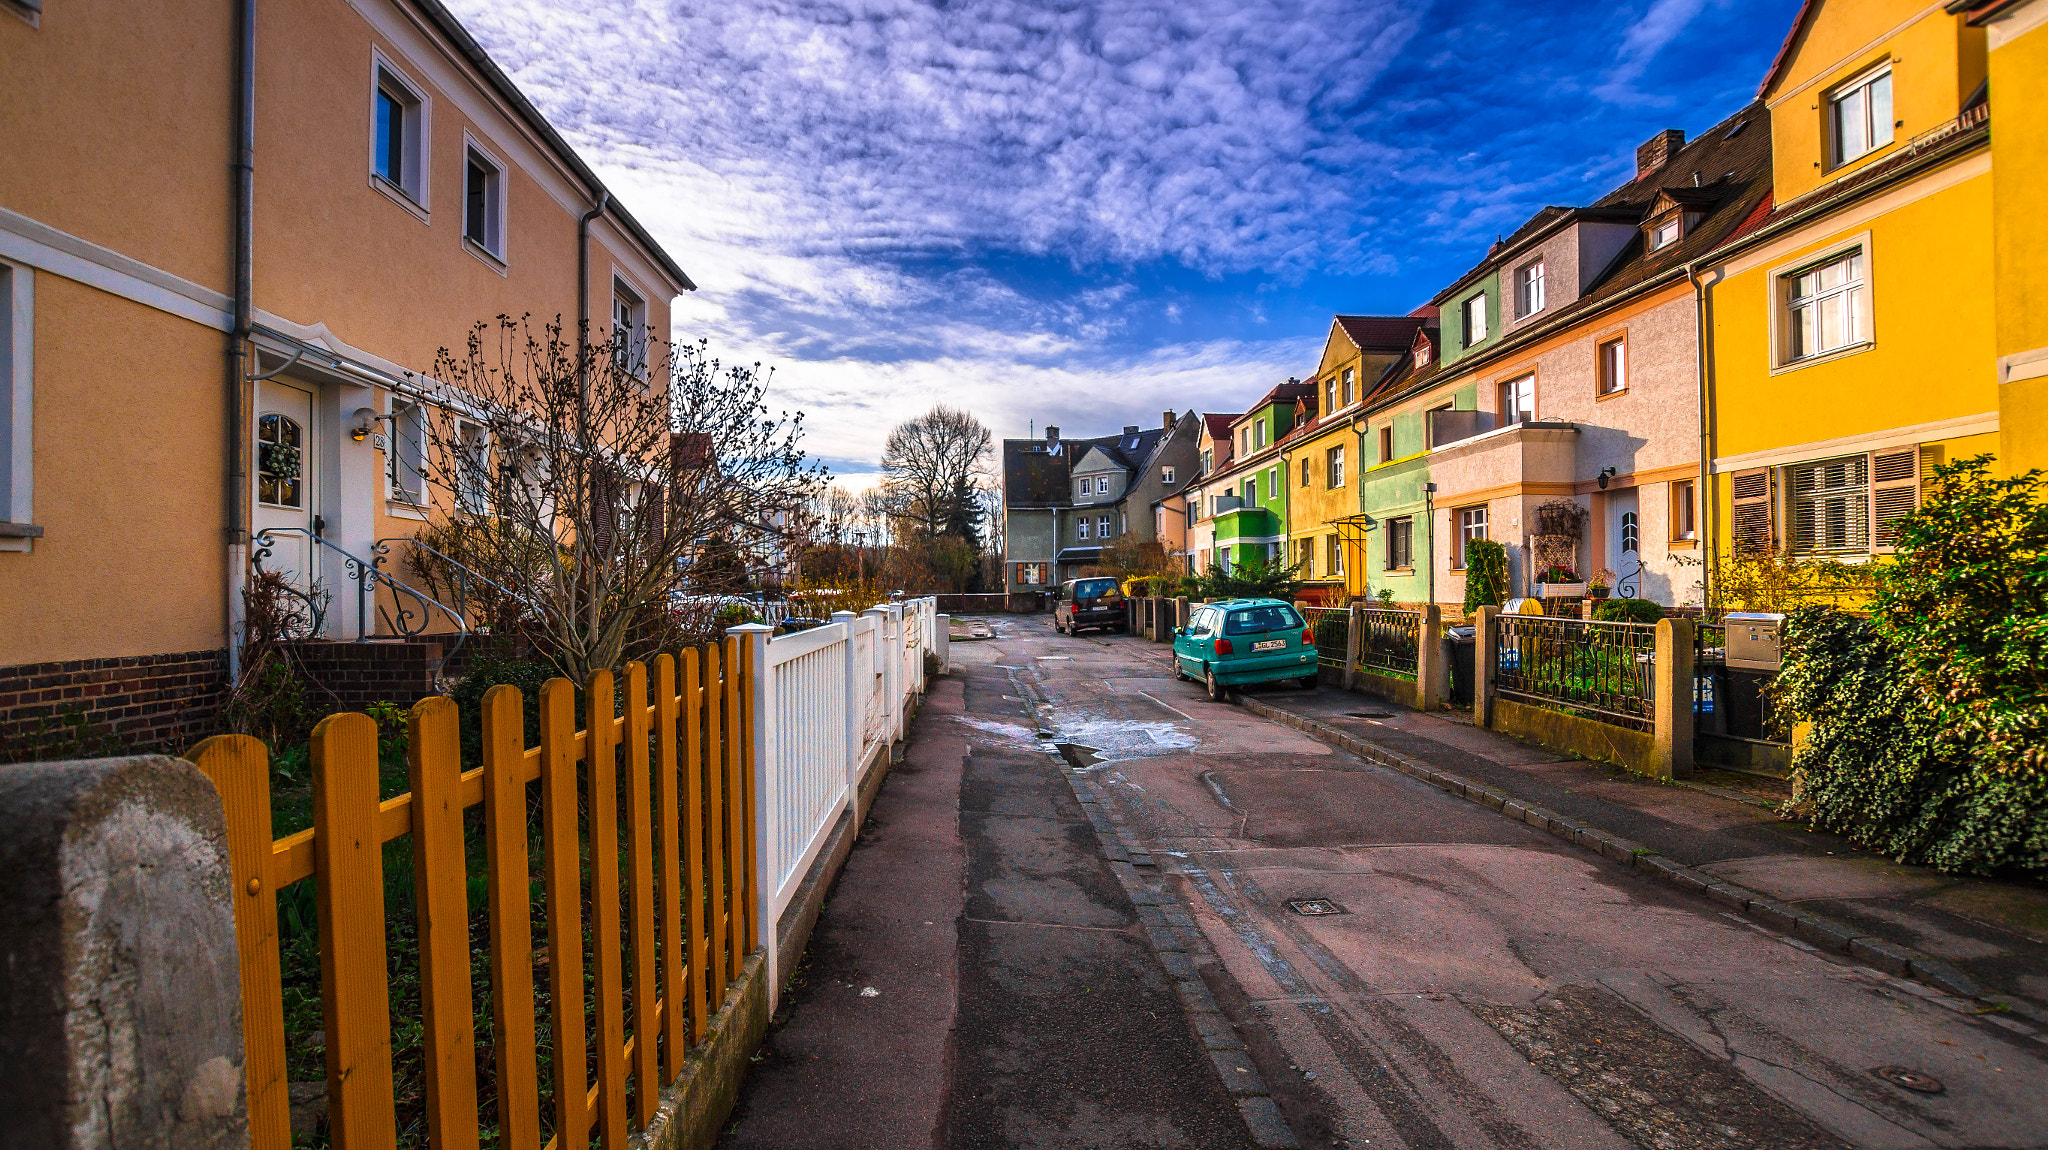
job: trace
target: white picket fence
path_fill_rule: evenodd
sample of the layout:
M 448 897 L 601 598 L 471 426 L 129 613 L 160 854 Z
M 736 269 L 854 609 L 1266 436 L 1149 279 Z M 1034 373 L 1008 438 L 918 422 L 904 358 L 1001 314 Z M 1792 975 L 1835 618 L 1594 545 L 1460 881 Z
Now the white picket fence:
M 860 779 L 905 735 L 912 704 L 926 689 L 925 656 L 930 651 L 945 660 L 945 635 L 932 598 L 882 604 L 863 613 L 837 612 L 825 626 L 776 637 L 767 625 L 736 626 L 757 692 L 751 733 L 757 825 L 754 847 L 760 886 L 758 937 L 766 943 L 771 1004 L 780 986 L 776 928 L 843 812 L 851 811 L 857 823 Z

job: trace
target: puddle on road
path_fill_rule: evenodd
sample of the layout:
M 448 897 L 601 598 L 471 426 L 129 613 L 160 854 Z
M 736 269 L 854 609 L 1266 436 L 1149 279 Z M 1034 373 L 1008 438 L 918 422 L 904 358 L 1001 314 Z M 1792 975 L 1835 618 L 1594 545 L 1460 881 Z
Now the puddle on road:
M 1082 745 L 1094 755 L 1096 764 L 1138 758 L 1153 757 L 1191 749 L 1200 745 L 1200 739 L 1174 721 L 1140 721 L 1092 716 L 1077 716 L 1055 711 L 1053 724 L 1063 742 Z
M 957 720 L 984 733 L 1006 739 L 1027 743 L 1036 743 L 1039 739 L 1037 732 L 1015 724 L 963 715 L 955 715 Z

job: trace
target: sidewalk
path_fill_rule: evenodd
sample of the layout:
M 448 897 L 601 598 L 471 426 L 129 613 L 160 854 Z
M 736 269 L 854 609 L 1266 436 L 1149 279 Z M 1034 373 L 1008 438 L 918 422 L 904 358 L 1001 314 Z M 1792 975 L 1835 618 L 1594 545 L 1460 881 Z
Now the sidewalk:
M 1548 749 L 1473 726 L 1464 712 L 1419 713 L 1373 696 L 1324 687 L 1320 692 L 1256 690 L 1242 697 L 1252 710 L 1285 717 L 1326 742 L 1348 737 L 1422 767 L 1477 784 L 1525 807 L 1537 807 L 1644 849 L 1716 880 L 1848 927 L 1851 934 L 1881 940 L 1936 960 L 1912 971 L 1941 987 L 2048 1025 L 2048 891 L 2037 885 L 1981 880 L 1898 863 L 1856 847 L 1844 838 L 1780 818 L 1773 809 L 1786 792 L 1775 781 L 1714 771 L 1677 784 L 1661 783 L 1606 764 L 1566 759 Z M 1914 957 L 1866 947 L 1865 960 L 1907 974 Z
M 1035 747 L 1006 672 L 984 646 L 936 682 L 910 732 L 905 762 L 893 770 L 828 901 L 719 1146 L 776 1150 L 980 1146 L 1244 1148 L 1252 1145 L 1245 1119 L 1191 1024 L 1176 989 L 1056 758 Z

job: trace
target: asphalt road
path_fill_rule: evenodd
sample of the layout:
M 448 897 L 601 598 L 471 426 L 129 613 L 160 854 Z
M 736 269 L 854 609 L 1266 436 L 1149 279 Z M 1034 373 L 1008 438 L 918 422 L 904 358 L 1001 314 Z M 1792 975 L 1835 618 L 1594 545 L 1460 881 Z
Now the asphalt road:
M 1029 1010 L 1064 1034 L 1075 1026 L 1011 975 L 1008 933 L 1040 920 L 1073 927 L 1124 922 L 1083 882 L 1059 905 L 1006 904 L 1000 895 L 1003 861 L 1000 840 L 1027 819 L 1059 817 L 1056 789 L 1000 785 L 1002 769 L 1027 773 L 1043 729 L 1095 753 L 1070 752 L 1114 802 L 1212 951 L 1197 963 L 1304 1145 L 1362 1147 L 1972 1147 L 2048 1145 L 2048 1047 L 1941 1004 L 1921 987 L 1816 952 L 1705 900 L 1637 877 L 1627 868 L 1398 773 L 1365 763 L 1175 680 L 1165 647 L 1122 636 L 1060 637 L 1038 618 L 998 620 L 993 641 L 955 646 L 955 661 L 984 683 L 1002 674 L 1007 698 L 971 691 L 962 716 L 975 744 L 962 793 L 962 838 L 985 838 L 961 938 L 961 1032 Z M 1909 1091 L 1873 1072 L 1891 1066 L 1939 1082 L 1940 1094 Z M 1292 900 L 1319 900 L 1335 913 L 1307 916 L 1288 909 Z M 972 1088 L 953 1097 L 956 1118 L 977 1105 Z M 1053 1058 L 1055 1046 L 1015 1049 L 1021 1059 Z M 1001 1101 L 976 1127 L 994 1135 Z

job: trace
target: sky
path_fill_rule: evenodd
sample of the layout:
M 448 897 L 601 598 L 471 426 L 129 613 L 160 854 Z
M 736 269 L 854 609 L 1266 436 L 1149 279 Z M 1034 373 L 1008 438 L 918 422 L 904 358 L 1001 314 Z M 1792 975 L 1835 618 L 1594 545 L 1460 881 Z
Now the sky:
M 1696 135 L 1750 102 L 1794 15 L 1798 0 L 1625 0 L 1609 3 L 1382 0 L 1120 0 L 1039 4 L 1010 0 L 761 0 L 693 4 L 598 0 L 452 0 L 451 9 L 699 286 L 674 307 L 674 336 L 774 370 L 770 408 L 805 412 L 808 451 L 854 488 L 872 482 L 888 428 L 941 402 L 971 410 L 1001 438 L 1040 434 L 1051 423 L 1073 438 L 1156 424 L 1166 409 L 1238 412 L 1277 382 L 1313 373 L 1334 313 L 1404 314 L 1424 303 L 1544 204 L 1586 204 L 1633 176 L 1634 147 L 1666 127 Z

